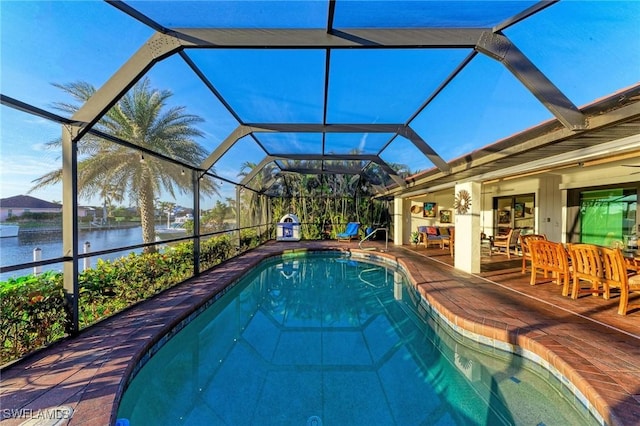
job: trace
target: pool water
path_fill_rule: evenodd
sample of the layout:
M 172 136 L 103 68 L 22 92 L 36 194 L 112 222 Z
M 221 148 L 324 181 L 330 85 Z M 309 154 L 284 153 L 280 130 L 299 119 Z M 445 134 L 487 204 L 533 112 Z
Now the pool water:
M 450 332 L 429 314 L 401 271 L 391 266 L 358 261 L 342 256 L 325 254 L 300 257 L 283 257 L 266 261 L 168 341 L 139 371 L 124 394 L 117 417 L 127 419 L 131 425 L 509 425 L 588 425 L 597 423 L 552 374 L 523 358 L 479 344 Z

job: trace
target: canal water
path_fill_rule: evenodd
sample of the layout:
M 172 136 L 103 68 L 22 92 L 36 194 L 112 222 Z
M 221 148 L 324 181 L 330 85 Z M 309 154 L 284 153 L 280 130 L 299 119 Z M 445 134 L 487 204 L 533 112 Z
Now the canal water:
M 34 261 L 34 249 L 39 248 L 41 252 L 41 260 L 56 258 L 62 256 L 62 231 L 30 232 L 21 231 L 17 237 L 0 238 L 0 264 L 4 267 Z M 90 246 L 88 251 L 92 252 L 134 245 L 142 243 L 142 234 L 141 227 L 132 227 L 134 228 L 99 230 L 92 230 L 80 231 L 79 238 L 79 251 L 83 254 L 86 241 Z M 0 274 L 0 281 L 4 281 L 11 277 L 17 277 L 27 275 L 33 272 L 32 268 Z M 103 260 L 112 260 L 124 256 L 132 252 L 140 253 L 143 249 L 138 249 L 112 253 L 100 256 Z M 53 264 L 42 267 L 42 271 L 52 270 L 61 272 L 62 264 Z M 91 265 L 95 265 L 97 258 L 91 256 L 90 261 Z M 80 270 L 84 267 L 81 261 Z

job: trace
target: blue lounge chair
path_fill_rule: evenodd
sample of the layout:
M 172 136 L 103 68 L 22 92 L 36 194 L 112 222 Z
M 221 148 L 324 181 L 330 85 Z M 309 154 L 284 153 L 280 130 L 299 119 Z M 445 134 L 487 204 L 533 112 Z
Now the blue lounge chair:
M 357 239 L 359 234 L 360 223 L 356 222 L 349 222 L 346 227 L 345 231 L 337 234 L 338 241 L 350 241 L 354 238 Z

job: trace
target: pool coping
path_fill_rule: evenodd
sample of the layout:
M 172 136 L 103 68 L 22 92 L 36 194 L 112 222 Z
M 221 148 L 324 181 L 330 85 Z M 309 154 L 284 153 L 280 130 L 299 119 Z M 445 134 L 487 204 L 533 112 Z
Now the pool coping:
M 3 370 L 2 406 L 26 410 L 42 410 L 53 407 L 68 406 L 73 407 L 74 415 L 66 424 L 73 425 L 102 425 L 115 423 L 119 402 L 129 380 L 152 353 L 201 311 L 216 300 L 251 269 L 264 260 L 276 256 L 309 251 L 329 251 L 350 253 L 358 257 L 380 259 L 397 263 L 406 271 L 410 281 L 429 305 L 457 331 L 465 335 L 486 337 L 491 344 L 502 342 L 532 354 L 554 369 L 580 393 L 606 424 L 623 425 L 629 417 L 622 413 L 628 406 L 616 404 L 621 396 L 632 405 L 633 395 L 623 395 L 624 389 L 615 389 L 615 398 L 610 395 L 616 381 L 600 370 L 595 379 L 593 372 L 586 373 L 575 365 L 574 354 L 566 348 L 557 347 L 558 342 L 535 329 L 496 320 L 496 314 L 481 318 L 470 314 L 446 297 L 439 297 L 439 286 L 467 281 L 473 285 L 480 285 L 486 279 L 432 263 L 434 267 L 441 268 L 437 282 L 422 275 L 427 257 L 396 249 L 385 252 L 360 250 L 348 244 L 297 244 L 295 249 L 288 243 L 271 242 L 229 260 L 197 277 L 188 280 L 81 332 L 79 336 L 58 343 Z M 4 419 L 1 424 L 17 424 L 25 419 Z

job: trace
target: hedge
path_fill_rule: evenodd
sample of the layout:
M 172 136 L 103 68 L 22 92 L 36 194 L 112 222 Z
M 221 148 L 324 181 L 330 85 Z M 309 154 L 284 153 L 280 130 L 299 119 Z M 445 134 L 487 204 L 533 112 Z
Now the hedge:
M 161 253 L 130 254 L 112 261 L 99 260 L 94 268 L 86 270 L 79 275 L 79 324 L 82 329 L 127 307 L 146 299 L 191 277 L 193 269 L 193 242 L 173 244 Z M 50 271 L 41 274 L 9 279 L 0 283 L 0 364 L 7 363 L 66 336 L 70 319 L 66 306 L 63 288 L 63 273 Z M 266 238 L 251 230 L 241 232 L 240 246 L 237 250 L 229 234 L 214 237 L 202 242 L 200 252 L 201 270 L 206 270 L 243 251 L 259 245 Z

